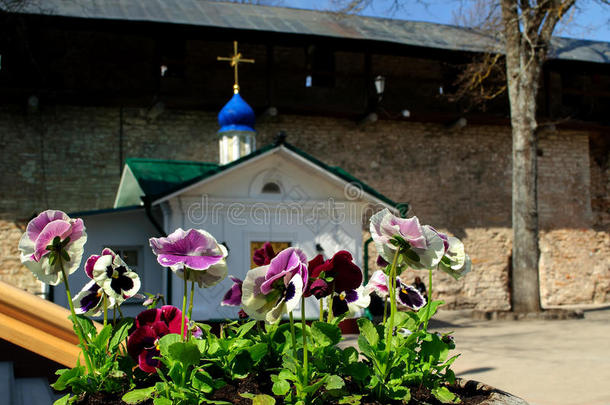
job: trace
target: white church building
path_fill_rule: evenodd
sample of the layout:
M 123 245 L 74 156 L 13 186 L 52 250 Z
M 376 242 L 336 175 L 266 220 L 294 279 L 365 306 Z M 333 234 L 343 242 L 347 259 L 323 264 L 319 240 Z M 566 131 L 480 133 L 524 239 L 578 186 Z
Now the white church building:
M 169 304 L 180 306 L 184 283 L 169 270 L 159 265 L 149 246 L 148 238 L 167 235 L 178 228 L 195 228 L 207 230 L 230 250 L 227 260 L 229 274 L 242 279 L 254 265 L 251 259 L 253 251 L 267 241 L 271 241 L 277 250 L 290 246 L 300 247 L 310 259 L 320 252 L 328 258 L 341 249 L 351 252 L 357 265 L 363 267 L 363 223 L 371 214 L 384 207 L 396 211 L 395 203 L 338 167 L 328 166 L 286 142 L 284 134 L 279 134 L 275 143 L 256 149 L 253 110 L 241 97 L 236 84 L 235 94 L 219 113 L 219 163 L 141 159 L 127 159 L 112 209 L 70 214 L 84 219 L 88 236 L 83 263 L 89 255 L 99 254 L 105 246 L 122 255 L 129 266 L 140 274 L 142 281 L 141 291 L 163 294 Z M 196 289 L 193 314 L 194 320 L 220 320 L 237 318 L 238 308 L 220 306 L 221 299 L 232 283 L 227 279 L 217 285 L 204 289 Z M 69 278 L 73 294 L 87 282 L 84 272 L 78 271 Z M 140 302 L 130 299 L 122 307 L 125 315 L 135 315 L 143 309 Z M 56 286 L 52 294 L 55 302 L 67 306 L 63 286 Z M 306 309 L 308 317 L 315 318 L 318 312 L 318 302 L 311 296 Z

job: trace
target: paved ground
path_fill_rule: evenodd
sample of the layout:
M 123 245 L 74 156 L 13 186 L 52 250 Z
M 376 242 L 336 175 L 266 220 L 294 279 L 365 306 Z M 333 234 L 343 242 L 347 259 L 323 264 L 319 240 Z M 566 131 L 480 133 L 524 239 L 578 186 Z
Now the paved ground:
M 437 331 L 454 331 L 457 352 L 462 354 L 452 366 L 458 376 L 479 381 L 519 396 L 534 405 L 610 405 L 610 307 L 585 310 L 585 319 L 556 321 L 474 321 L 463 311 L 447 311 L 439 313 L 433 326 Z

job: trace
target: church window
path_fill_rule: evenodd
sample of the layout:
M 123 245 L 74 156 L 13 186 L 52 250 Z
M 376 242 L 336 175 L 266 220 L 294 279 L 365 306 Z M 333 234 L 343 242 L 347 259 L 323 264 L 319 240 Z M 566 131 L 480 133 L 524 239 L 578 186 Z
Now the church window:
M 267 182 L 263 187 L 261 192 L 263 193 L 270 194 L 280 194 L 281 192 L 280 186 L 277 183 L 273 182 Z

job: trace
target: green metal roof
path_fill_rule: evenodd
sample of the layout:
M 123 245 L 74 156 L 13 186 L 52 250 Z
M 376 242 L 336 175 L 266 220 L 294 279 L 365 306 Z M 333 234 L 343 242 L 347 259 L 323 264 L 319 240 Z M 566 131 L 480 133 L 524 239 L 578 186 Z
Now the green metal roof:
M 136 179 L 139 185 L 146 196 L 155 196 L 162 195 L 196 178 L 204 178 L 212 174 L 219 166 L 217 163 L 164 160 L 151 159 L 129 158 L 126 162 Z
M 251 160 L 256 157 L 282 146 L 333 175 L 360 188 L 370 195 L 391 206 L 399 209 L 402 204 L 398 204 L 347 172 L 343 168 L 336 166 L 330 166 L 288 143 L 282 142 L 267 145 L 241 158 L 222 166 L 215 163 L 131 158 L 126 160 L 126 165 L 131 172 L 135 181 L 139 187 L 140 196 L 144 196 L 154 201 L 169 195 L 212 176 Z M 119 193 L 129 193 L 134 194 L 132 190 L 126 190 L 133 187 L 120 186 Z M 120 196 L 117 196 L 117 201 L 121 200 Z

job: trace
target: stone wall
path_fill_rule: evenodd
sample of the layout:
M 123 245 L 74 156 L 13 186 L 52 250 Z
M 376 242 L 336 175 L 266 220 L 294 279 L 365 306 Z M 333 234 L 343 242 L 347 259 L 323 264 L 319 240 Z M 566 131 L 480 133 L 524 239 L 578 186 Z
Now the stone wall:
M 290 143 L 328 164 L 340 166 L 395 201 L 410 203 L 412 210 L 422 221 L 462 238 L 473 261 L 473 272 L 457 283 L 442 275 L 435 277 L 435 290 L 450 306 L 483 309 L 506 309 L 510 308 L 509 283 L 509 260 L 511 249 L 511 136 L 509 128 L 497 126 L 469 126 L 453 131 L 441 125 L 399 121 L 383 121 L 362 125 L 347 119 L 282 115 L 258 119 L 258 147 L 271 142 L 279 130 L 286 131 Z M 43 107 L 39 113 L 29 114 L 6 107 L 0 109 L 0 167 L 5 174 L 0 179 L 1 200 L 0 205 L 0 237 L 8 241 L 1 260 L 0 278 L 28 288 L 37 285 L 19 265 L 16 247 L 21 230 L 15 223 L 22 224 L 33 214 L 50 207 L 70 212 L 111 207 L 120 177 L 121 161 L 129 157 L 140 157 L 208 161 L 218 161 L 216 112 L 164 110 L 158 116 L 143 108 Z M 556 131 L 541 134 L 539 168 L 539 197 L 541 232 L 541 284 L 543 305 L 610 301 L 609 229 L 603 206 L 592 202 L 607 199 L 608 170 L 606 161 L 590 157 L 589 133 Z M 408 273 L 403 276 L 409 281 L 415 274 Z

